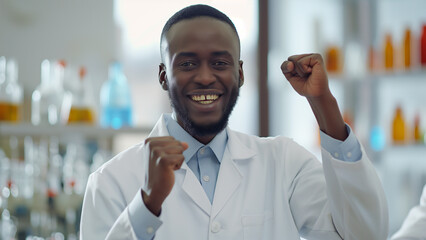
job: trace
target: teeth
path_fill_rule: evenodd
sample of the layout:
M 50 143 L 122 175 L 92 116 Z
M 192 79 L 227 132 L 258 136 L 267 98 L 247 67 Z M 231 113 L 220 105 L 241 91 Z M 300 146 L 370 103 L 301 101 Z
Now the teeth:
M 195 95 L 191 96 L 192 100 L 196 101 L 202 104 L 209 104 L 216 100 L 219 96 L 214 94 L 211 94 L 207 95 Z

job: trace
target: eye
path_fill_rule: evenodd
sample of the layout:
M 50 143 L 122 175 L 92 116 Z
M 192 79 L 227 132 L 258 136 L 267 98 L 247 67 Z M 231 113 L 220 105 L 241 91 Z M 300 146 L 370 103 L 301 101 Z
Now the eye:
M 196 63 L 193 61 L 184 61 L 180 63 L 178 64 L 180 65 L 178 65 L 181 70 L 185 71 L 189 71 L 195 68 L 196 67 Z
M 195 65 L 195 63 L 187 61 L 188 62 L 184 62 L 179 65 L 185 67 L 190 67 Z
M 219 60 L 217 61 L 215 61 L 212 63 L 213 67 L 219 70 L 223 70 L 224 69 L 228 66 L 229 66 L 229 63 L 225 61 Z

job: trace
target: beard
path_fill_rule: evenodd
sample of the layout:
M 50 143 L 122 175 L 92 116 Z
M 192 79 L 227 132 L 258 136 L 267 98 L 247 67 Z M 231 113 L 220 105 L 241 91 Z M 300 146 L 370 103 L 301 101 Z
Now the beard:
M 176 89 L 168 90 L 170 103 L 176 114 L 178 119 L 182 120 L 182 126 L 188 133 L 194 137 L 201 137 L 218 134 L 220 132 L 227 126 L 229 118 L 236 104 L 239 94 L 239 88 L 237 87 L 231 90 L 230 100 L 223 110 L 223 114 L 221 118 L 218 122 L 205 125 L 198 124 L 194 122 L 190 119 L 188 110 L 184 106 L 179 103 L 177 95 Z

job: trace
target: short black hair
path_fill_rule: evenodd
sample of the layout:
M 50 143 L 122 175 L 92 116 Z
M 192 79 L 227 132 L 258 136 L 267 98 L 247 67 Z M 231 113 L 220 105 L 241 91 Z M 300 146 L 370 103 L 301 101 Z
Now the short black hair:
M 236 35 L 238 40 L 238 44 L 240 45 L 240 41 L 238 33 L 236 27 L 227 15 L 217 9 L 210 6 L 201 4 L 193 5 L 184 8 L 177 12 L 171 17 L 168 20 L 164 26 L 161 34 L 160 43 L 160 49 L 161 57 L 162 61 L 164 61 L 163 57 L 163 53 L 162 42 L 166 35 L 173 25 L 181 21 L 195 18 L 200 17 L 210 17 L 226 23 L 232 28 Z

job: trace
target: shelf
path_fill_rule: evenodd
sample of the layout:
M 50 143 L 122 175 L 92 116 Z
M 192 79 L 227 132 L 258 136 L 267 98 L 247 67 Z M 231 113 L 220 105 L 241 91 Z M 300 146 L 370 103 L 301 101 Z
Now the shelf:
M 99 126 L 81 125 L 52 126 L 35 126 L 31 124 L 27 123 L 16 124 L 10 123 L 0 123 L 0 136 L 68 136 L 77 135 L 87 137 L 111 137 L 117 135 L 129 134 L 136 135 L 146 135 L 151 131 L 152 127 L 124 127 L 119 129 L 103 128 Z
M 426 67 L 414 67 L 412 68 L 407 70 L 403 69 L 399 69 L 387 71 L 381 70 L 383 71 L 379 71 L 369 72 L 365 73 L 362 78 L 365 79 L 372 79 L 380 81 L 387 81 L 392 79 L 397 80 L 399 80 L 399 78 L 420 78 L 420 77 L 424 78 L 426 75 Z M 332 73 L 328 72 L 328 77 L 330 81 L 336 81 L 338 82 L 343 81 L 346 79 L 350 79 L 351 77 L 350 75 L 343 73 Z
M 422 156 L 426 154 L 426 145 L 424 144 L 409 144 L 405 145 L 394 145 L 388 146 L 381 152 L 392 155 L 395 154 L 411 154 L 419 156 Z

